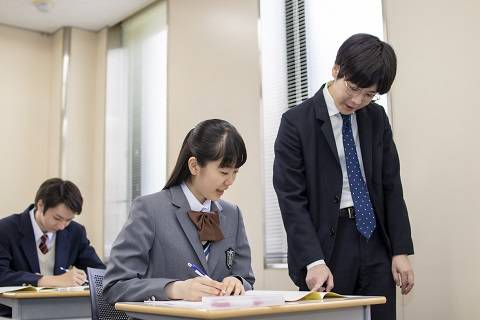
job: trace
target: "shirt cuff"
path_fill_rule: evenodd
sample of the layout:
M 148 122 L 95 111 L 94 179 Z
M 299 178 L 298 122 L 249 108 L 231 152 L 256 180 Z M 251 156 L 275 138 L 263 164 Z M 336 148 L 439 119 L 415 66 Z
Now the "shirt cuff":
M 326 264 L 324 260 L 322 259 L 323 260 L 318 260 L 311 263 L 306 266 L 307 270 L 309 270 L 314 267 L 318 265 L 324 265 Z

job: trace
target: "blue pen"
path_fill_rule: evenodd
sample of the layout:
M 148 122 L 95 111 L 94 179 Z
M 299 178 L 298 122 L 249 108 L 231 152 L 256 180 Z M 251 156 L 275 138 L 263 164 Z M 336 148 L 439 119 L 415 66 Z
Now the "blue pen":
M 190 267 L 198 276 L 205 277 L 208 279 L 212 280 L 201 268 L 194 264 L 189 262 L 188 264 L 187 262 L 188 267 Z M 219 295 L 223 295 L 225 294 L 225 290 L 221 290 L 221 294 Z
M 199 267 L 192 263 L 188 262 L 187 265 L 199 276 L 201 276 L 206 277 L 210 279 L 210 277 Z

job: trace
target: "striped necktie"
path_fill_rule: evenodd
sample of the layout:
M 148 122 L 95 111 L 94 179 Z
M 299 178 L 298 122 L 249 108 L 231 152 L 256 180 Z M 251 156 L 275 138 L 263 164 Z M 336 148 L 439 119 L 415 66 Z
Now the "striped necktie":
M 205 255 L 206 260 L 208 261 L 209 253 L 210 253 L 211 241 L 202 241 L 203 250 Z
M 49 250 L 46 244 L 48 237 L 46 234 L 43 234 L 41 237 L 41 241 L 39 245 L 39 247 L 40 251 L 44 254 L 46 254 Z

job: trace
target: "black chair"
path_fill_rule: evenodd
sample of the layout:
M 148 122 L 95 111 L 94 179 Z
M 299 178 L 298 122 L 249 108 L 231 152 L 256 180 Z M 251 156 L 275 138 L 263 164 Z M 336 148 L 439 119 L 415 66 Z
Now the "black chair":
M 92 314 L 92 320 L 127 320 L 129 319 L 126 313 L 117 310 L 111 305 L 106 302 L 103 297 L 103 280 L 105 273 L 105 269 L 87 268 L 87 270 L 90 288 L 91 310 Z

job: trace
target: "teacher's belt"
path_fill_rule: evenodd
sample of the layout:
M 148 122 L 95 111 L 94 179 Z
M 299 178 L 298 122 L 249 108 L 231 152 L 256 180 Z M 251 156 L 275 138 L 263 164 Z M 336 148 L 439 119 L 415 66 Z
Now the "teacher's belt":
M 340 210 L 340 217 L 343 217 L 351 219 L 355 219 L 355 211 L 354 207 L 349 207 L 341 209 Z

